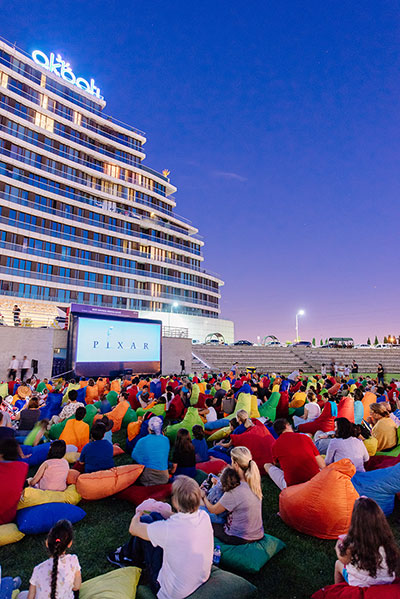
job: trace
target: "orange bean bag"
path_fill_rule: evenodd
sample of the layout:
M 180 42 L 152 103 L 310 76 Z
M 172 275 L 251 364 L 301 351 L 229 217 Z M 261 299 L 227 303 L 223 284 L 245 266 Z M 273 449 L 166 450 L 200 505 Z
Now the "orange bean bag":
M 67 478 L 67 485 L 71 485 L 72 484 L 76 485 L 77 480 L 81 473 L 79 471 L 72 468 L 71 468 L 68 473 Z
M 121 387 L 120 382 L 118 379 L 114 379 L 116 380 L 111 381 L 110 385 L 110 389 L 111 391 L 115 391 L 119 394 L 121 391 Z
M 98 390 L 100 396 L 103 393 L 105 385 L 106 385 L 106 379 L 100 378 L 99 378 L 96 383 Z
M 88 385 L 88 381 L 87 380 L 83 380 L 79 382 L 80 386 L 80 388 L 83 388 L 87 386 Z
M 127 433 L 128 441 L 131 441 L 139 434 L 142 422 L 139 420 L 135 422 L 130 422 L 127 427 Z
M 107 470 L 90 473 L 80 474 L 76 482 L 76 487 L 79 494 L 86 500 L 95 500 L 107 497 L 119 492 L 133 484 L 142 473 L 144 466 L 136 464 L 115 467 Z
M 64 440 L 67 445 L 75 445 L 80 453 L 84 446 L 89 442 L 89 436 L 90 428 L 88 424 L 83 421 L 78 421 L 74 418 L 73 418 L 66 421 L 65 427 L 59 437 L 60 440 Z
M 364 419 L 367 419 L 370 415 L 370 406 L 371 404 L 376 402 L 377 396 L 373 393 L 369 391 L 365 393 L 363 397 L 362 402 L 364 409 Z
M 329 465 L 307 482 L 285 488 L 280 494 L 279 501 L 279 513 L 285 523 L 300 532 L 323 539 L 335 539 L 341 534 L 347 533 L 350 525 L 354 502 L 360 496 L 350 480 L 356 471 L 355 467 L 349 459 L 343 459 Z
M 338 417 L 343 417 L 348 419 L 349 421 L 354 423 L 354 399 L 350 397 L 346 396 L 339 401 L 338 406 Z
M 92 404 L 99 399 L 99 393 L 97 385 L 91 386 L 86 385 L 86 396 L 85 398 L 86 404 Z
M 113 425 L 112 432 L 117 432 L 121 429 L 122 421 L 127 411 L 130 406 L 129 402 L 125 400 L 122 400 L 109 412 L 106 415 L 109 419 L 113 421 Z M 95 422 L 104 416 L 101 414 L 97 414 L 94 418 L 93 422 Z

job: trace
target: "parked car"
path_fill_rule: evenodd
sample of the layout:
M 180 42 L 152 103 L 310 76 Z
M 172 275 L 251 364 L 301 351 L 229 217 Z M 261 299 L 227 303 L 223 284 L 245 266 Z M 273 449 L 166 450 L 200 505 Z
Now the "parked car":
M 253 346 L 253 343 L 247 340 L 238 340 L 238 341 L 233 343 L 234 346 L 238 346 L 242 345 L 249 346 Z
M 388 349 L 393 347 L 393 345 L 389 343 L 382 343 L 372 346 L 373 348 L 378 349 Z
M 289 347 L 312 347 L 312 343 L 308 341 L 299 341 L 297 342 L 296 342 L 289 344 Z
M 373 346 L 369 344 L 363 343 L 360 344 L 356 344 L 354 347 L 354 349 L 370 349 L 375 346 Z
M 265 344 L 265 347 L 285 347 L 281 342 L 277 341 L 270 341 Z

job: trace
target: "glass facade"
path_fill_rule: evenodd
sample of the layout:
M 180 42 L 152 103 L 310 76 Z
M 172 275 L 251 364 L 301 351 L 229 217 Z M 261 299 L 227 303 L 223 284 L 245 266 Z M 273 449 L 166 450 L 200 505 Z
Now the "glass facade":
M 64 305 L 74 302 L 147 311 L 171 312 L 213 318 L 218 318 L 221 280 L 202 267 L 202 244 L 195 227 L 174 212 L 175 200 L 172 195 L 176 190 L 165 173 L 161 174 L 143 164 L 145 136 L 139 131 L 103 114 L 105 102 L 75 88 L 37 66 L 31 59 L 0 40 L 0 296 L 51 301 Z

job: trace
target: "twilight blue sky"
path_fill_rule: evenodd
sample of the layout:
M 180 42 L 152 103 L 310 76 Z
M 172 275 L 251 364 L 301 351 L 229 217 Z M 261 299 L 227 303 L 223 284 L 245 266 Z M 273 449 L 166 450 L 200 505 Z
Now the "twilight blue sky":
M 26 50 L 60 51 L 79 76 L 93 76 L 107 101 L 106 112 L 147 132 L 147 164 L 158 170 L 171 169 L 171 181 L 178 186 L 177 212 L 191 219 L 205 239 L 205 267 L 220 274 L 226 283 L 222 290 L 222 316 L 236 321 L 236 338 L 254 339 L 272 332 L 284 340 L 294 337 L 294 318 L 297 308 L 307 310 L 299 329 L 302 339 L 348 334 L 363 342 L 368 335 L 400 334 L 398 296 L 400 291 L 399 256 L 400 144 L 399 140 L 400 56 L 400 1 L 386 0 L 345 2 L 313 0 L 236 1 L 138 0 L 54 1 L 21 0 L 2 3 L 0 35 Z

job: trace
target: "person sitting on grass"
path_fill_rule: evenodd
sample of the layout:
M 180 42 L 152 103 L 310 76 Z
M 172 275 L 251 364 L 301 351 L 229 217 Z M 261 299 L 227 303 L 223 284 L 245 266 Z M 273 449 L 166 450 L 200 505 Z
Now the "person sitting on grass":
M 162 434 L 162 427 L 163 423 L 161 417 L 153 416 L 147 421 L 148 434 L 139 439 L 135 445 L 131 455 L 134 462 L 143 465 L 145 467 L 138 481 L 141 485 L 148 486 L 168 483 L 169 478 L 168 465 L 168 459 L 170 448 L 170 443 L 167 437 Z
M 74 415 L 79 408 L 83 405 L 82 403 L 77 401 L 78 395 L 78 391 L 75 389 L 71 389 L 68 394 L 68 403 L 64 406 L 59 415 L 53 415 L 50 421 L 50 425 L 60 422 L 69 418 Z
M 18 596 L 19 599 L 73 599 L 75 591 L 79 591 L 82 582 L 81 575 L 81 569 L 77 555 L 67 553 L 73 542 L 73 531 L 71 523 L 67 520 L 60 520 L 53 526 L 48 535 L 46 541 L 46 545 L 50 558 L 36 566 L 33 571 L 30 581 L 29 591 L 22 591 Z
M 42 463 L 33 477 L 27 480 L 29 486 L 42 490 L 61 491 L 65 491 L 67 487 L 67 478 L 69 471 L 69 462 L 65 459 L 66 449 L 65 441 L 59 439 L 54 441 L 51 445 L 48 453 L 46 461 Z
M 370 406 L 370 422 L 372 426 L 371 435 L 377 439 L 378 443 L 377 451 L 384 451 L 393 449 L 397 444 L 397 427 L 394 421 L 390 417 L 390 413 L 384 403 L 372 403 Z
M 90 435 L 90 442 L 84 446 L 81 452 L 79 460 L 79 466 L 84 468 L 84 473 L 90 473 L 110 469 L 114 467 L 113 452 L 113 445 L 103 438 L 106 432 L 106 427 L 104 423 L 100 421 L 98 421 L 93 424 Z
M 90 428 L 88 424 L 83 421 L 83 420 L 86 415 L 86 408 L 82 406 L 79 406 L 75 413 L 75 418 L 67 420 L 64 428 L 59 438 L 65 441 L 66 445 L 72 445 L 76 446 L 78 451 L 82 451 L 83 447 L 89 442 L 89 436 Z
M 384 513 L 375 501 L 369 498 L 362 496 L 355 501 L 349 530 L 347 535 L 340 535 L 335 548 L 338 559 L 335 564 L 334 579 L 335 584 L 345 581 L 351 586 L 360 587 L 367 587 L 392 583 L 394 579 L 400 576 L 400 551 Z
M 213 523 L 214 535 L 225 544 L 238 545 L 260 540 L 264 537 L 264 531 L 262 519 L 262 496 L 260 472 L 248 448 L 244 447 L 234 447 L 231 452 L 232 466 L 238 474 L 240 479 L 240 485 L 224 493 L 217 503 L 213 504 L 207 499 L 205 491 L 201 491 L 205 506 L 211 514 L 220 514 L 227 510 L 229 514 L 226 524 Z
M 201 499 L 200 489 L 196 481 L 186 476 L 178 476 L 173 483 L 171 503 L 175 512 L 165 520 L 157 511 L 147 515 L 137 511 L 130 524 L 129 532 L 132 536 L 129 542 L 107 556 L 108 561 L 118 566 L 136 566 L 142 568 L 148 576 L 151 589 L 158 599 L 183 599 L 189 596 L 200 586 L 207 581 L 210 576 L 213 556 L 213 534 L 210 519 L 204 511 L 199 510 Z
M 321 415 L 321 409 L 317 402 L 317 395 L 313 391 L 309 390 L 307 393 L 307 402 L 304 407 L 304 412 L 302 416 L 293 415 L 293 422 L 295 429 L 300 424 L 307 422 L 312 422 Z
M 364 463 L 369 460 L 369 455 L 366 447 L 363 441 L 359 438 L 360 432 L 360 427 L 354 424 L 344 417 L 335 418 L 335 437 L 330 441 L 326 455 L 325 460 L 326 465 L 336 462 L 342 459 L 347 458 L 352 461 L 358 472 L 365 472 Z
M 170 475 L 177 475 L 182 474 L 194 478 L 196 475 L 196 468 L 195 449 L 191 441 L 190 432 L 186 429 L 182 428 L 178 430 L 172 458 L 172 466 L 170 469 Z
M 195 451 L 195 457 L 196 463 L 209 461 L 208 446 L 205 437 L 204 428 L 200 425 L 194 425 L 192 428 L 192 432 L 193 436 L 192 443 L 194 447 Z
M 289 486 L 305 482 L 309 480 L 325 467 L 325 462 L 315 445 L 308 435 L 295 433 L 287 420 L 282 418 L 275 421 L 273 426 L 278 438 L 272 446 L 272 453 L 274 464 L 268 463 L 264 464 L 265 471 L 281 490 Z M 279 467 L 275 465 L 275 463 L 279 464 Z

